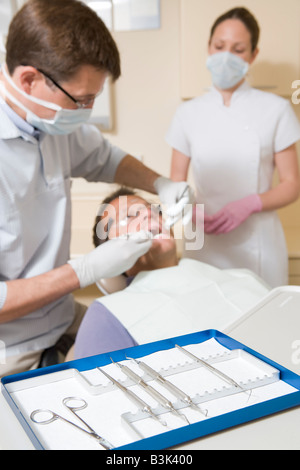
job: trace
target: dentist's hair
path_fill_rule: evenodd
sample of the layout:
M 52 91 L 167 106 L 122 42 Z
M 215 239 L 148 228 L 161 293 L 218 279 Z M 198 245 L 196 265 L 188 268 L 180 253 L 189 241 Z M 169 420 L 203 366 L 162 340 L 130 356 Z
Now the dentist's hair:
M 19 65 L 29 65 L 42 70 L 58 82 L 67 81 L 73 77 L 82 65 L 90 65 L 111 75 L 113 80 L 117 80 L 121 74 L 120 57 L 117 46 L 111 34 L 96 12 L 79 0 L 29 0 L 14 17 L 10 25 L 6 45 L 6 62 L 11 76 Z
M 256 19 L 250 11 L 243 7 L 236 7 L 226 12 L 216 19 L 211 29 L 210 36 L 210 42 L 213 35 L 218 25 L 226 20 L 231 19 L 237 19 L 241 21 L 245 26 L 249 32 L 251 36 L 251 41 L 252 53 L 256 50 L 258 44 L 260 33 L 260 28 L 258 23 Z

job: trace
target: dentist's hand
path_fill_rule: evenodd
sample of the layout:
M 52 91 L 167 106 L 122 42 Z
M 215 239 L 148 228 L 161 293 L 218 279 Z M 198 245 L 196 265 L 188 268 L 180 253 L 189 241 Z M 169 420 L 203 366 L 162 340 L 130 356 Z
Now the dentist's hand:
M 170 227 L 174 225 L 181 217 L 183 225 L 187 225 L 192 217 L 192 205 L 194 201 L 194 193 L 191 187 L 185 182 L 174 182 L 168 178 L 163 177 L 158 177 L 154 183 L 155 189 L 162 203 L 168 205 L 166 212 L 167 218 L 166 225 Z M 190 206 L 185 210 L 186 205 Z
M 123 238 L 117 238 L 110 240 L 99 246 L 91 252 L 79 258 L 67 261 L 74 270 L 79 280 L 80 286 L 82 288 L 86 287 L 96 282 L 102 278 L 109 278 L 117 276 L 123 273 L 135 265 L 138 259 L 149 251 L 152 244 L 152 240 L 141 232 L 138 237 L 136 233 Z
M 204 229 L 206 234 L 225 234 L 230 232 L 235 229 L 245 221 L 251 214 L 261 212 L 263 207 L 261 198 L 256 194 L 244 198 L 240 200 L 229 203 L 221 210 L 212 216 L 205 215 L 204 222 Z

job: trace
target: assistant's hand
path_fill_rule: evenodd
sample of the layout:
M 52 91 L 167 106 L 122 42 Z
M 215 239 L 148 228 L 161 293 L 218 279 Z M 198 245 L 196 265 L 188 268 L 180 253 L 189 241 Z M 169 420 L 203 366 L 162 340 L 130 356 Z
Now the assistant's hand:
M 204 222 L 204 231 L 208 234 L 225 234 L 230 232 L 235 229 L 245 221 L 251 214 L 263 211 L 262 210 L 262 202 L 260 196 L 256 194 L 244 198 L 240 200 L 229 203 L 221 210 L 212 216 L 205 215 Z
M 140 232 L 138 237 L 136 233 L 123 238 L 117 238 L 110 240 L 99 246 L 91 252 L 79 258 L 68 261 L 74 270 L 79 280 L 81 288 L 87 287 L 102 278 L 109 278 L 114 277 L 123 273 L 132 267 L 140 257 L 147 253 L 151 247 L 152 241 L 147 236 Z
M 166 212 L 167 217 L 166 225 L 171 226 L 175 224 L 181 217 L 183 225 L 187 225 L 192 217 L 192 205 L 194 201 L 194 193 L 191 187 L 185 182 L 175 182 L 165 177 L 158 177 L 154 183 L 154 187 L 158 194 L 162 203 L 168 205 Z M 186 208 L 187 205 L 191 206 Z

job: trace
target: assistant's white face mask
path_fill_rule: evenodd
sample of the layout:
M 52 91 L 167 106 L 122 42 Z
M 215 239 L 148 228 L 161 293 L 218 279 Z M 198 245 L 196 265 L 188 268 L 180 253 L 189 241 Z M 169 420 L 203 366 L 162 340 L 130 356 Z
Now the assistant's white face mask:
M 18 88 L 9 75 L 6 70 L 6 66 L 2 66 L 1 69 L 5 78 L 15 90 L 31 102 L 38 104 L 48 109 L 56 111 L 55 115 L 53 119 L 44 119 L 39 117 L 30 110 L 14 96 L 7 91 L 3 83 L 2 84 L 1 88 L 4 94 L 16 105 L 26 112 L 26 121 L 34 127 L 48 134 L 55 135 L 63 135 L 70 134 L 83 124 L 85 124 L 89 119 L 92 112 L 92 108 L 71 110 L 63 108 L 55 104 L 29 95 L 22 90 Z
M 224 90 L 232 88 L 240 82 L 244 78 L 247 73 L 249 69 L 249 64 L 242 59 L 236 55 L 226 51 L 210 55 L 207 60 L 207 69 L 211 72 L 213 84 L 217 87 Z

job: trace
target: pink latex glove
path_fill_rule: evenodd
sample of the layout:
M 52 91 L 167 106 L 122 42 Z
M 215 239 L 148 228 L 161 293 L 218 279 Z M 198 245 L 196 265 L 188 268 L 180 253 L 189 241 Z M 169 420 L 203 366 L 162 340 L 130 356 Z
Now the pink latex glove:
M 225 234 L 231 232 L 244 222 L 251 214 L 263 211 L 262 210 L 262 202 L 260 196 L 256 194 L 244 198 L 240 200 L 229 203 L 225 207 L 215 214 L 211 216 L 205 215 L 204 226 L 205 233 L 210 234 Z

